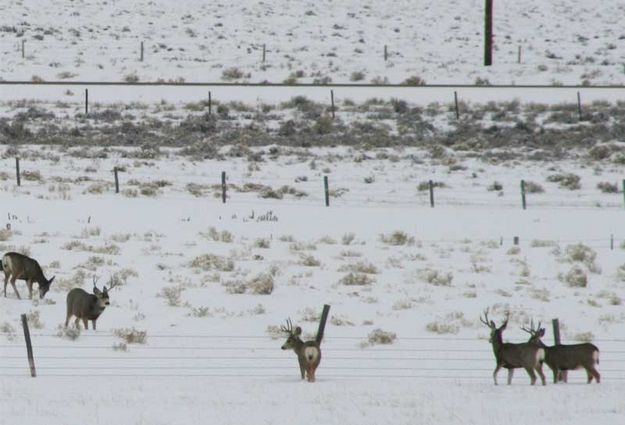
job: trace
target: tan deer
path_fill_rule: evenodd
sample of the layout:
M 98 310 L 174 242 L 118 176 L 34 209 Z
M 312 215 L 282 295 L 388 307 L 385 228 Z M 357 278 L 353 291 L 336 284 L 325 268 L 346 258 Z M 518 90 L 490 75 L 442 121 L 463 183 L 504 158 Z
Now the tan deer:
M 560 344 L 552 346 L 546 346 L 541 339 L 545 334 L 545 329 L 541 327 L 540 321 L 535 329 L 532 321 L 529 329 L 523 327 L 522 329 L 530 334 L 529 342 L 536 344 L 545 350 L 545 363 L 549 366 L 553 373 L 554 383 L 562 382 L 566 383 L 568 379 L 567 375 L 569 370 L 584 368 L 587 374 L 587 383 L 590 384 L 594 378 L 600 384 L 600 375 L 596 368 L 599 363 L 599 349 L 594 345 L 590 343 L 572 344 L 566 345 Z
M 308 382 L 315 382 L 315 372 L 321 361 L 321 355 L 320 344 L 323 337 L 322 333 L 318 334 L 314 340 L 304 342 L 301 338 L 302 329 L 298 325 L 294 330 L 290 319 L 287 319 L 287 326 L 281 326 L 281 330 L 288 335 L 286 342 L 281 346 L 282 350 L 292 349 L 297 354 L 301 375 L 301 379 L 307 378 Z
M 498 329 L 494 321 L 488 319 L 488 309 L 484 314 L 484 318 L 480 317 L 480 321 L 490 328 L 491 332 L 489 341 L 492 345 L 496 361 L 496 367 L 493 373 L 494 384 L 497 385 L 497 375 L 500 369 L 504 368 L 508 369 L 508 378 L 507 382 L 510 386 L 515 368 L 524 368 L 530 377 L 532 386 L 536 381 L 536 371 L 540 377 L 543 385 L 546 384 L 544 374 L 542 370 L 542 365 L 545 355 L 545 350 L 534 343 L 504 343 L 502 337 L 503 332 L 507 326 L 509 318 L 509 311 L 506 315 L 506 319 Z
M 14 252 L 8 252 L 2 258 L 1 265 L 5 275 L 4 288 L 4 297 L 8 296 L 6 291 L 9 280 L 18 299 L 21 299 L 15 283 L 17 279 L 26 281 L 29 292 L 29 298 L 32 299 L 32 289 L 34 281 L 38 283 L 40 298 L 43 298 L 48 291 L 55 277 L 53 276 L 50 280 L 46 279 L 40 266 L 37 261 L 25 255 Z
M 91 319 L 93 330 L 96 330 L 96 321 L 110 303 L 108 291 L 116 286 L 111 279 L 108 290 L 105 285 L 101 291 L 96 287 L 97 279 L 94 275 L 93 280 L 93 295 L 80 288 L 75 288 L 70 291 L 67 296 L 67 311 L 65 327 L 67 327 L 72 316 L 76 316 L 75 324 L 78 329 L 80 320 L 82 320 L 86 331 L 88 328 L 88 321 Z

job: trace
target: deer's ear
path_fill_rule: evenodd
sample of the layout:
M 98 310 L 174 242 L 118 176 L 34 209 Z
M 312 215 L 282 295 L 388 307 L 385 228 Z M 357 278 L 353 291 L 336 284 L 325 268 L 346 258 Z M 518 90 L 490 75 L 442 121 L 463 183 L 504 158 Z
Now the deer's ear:
M 541 328 L 538 332 L 538 336 L 542 338 L 545 334 L 545 328 Z
M 107 294 L 108 291 L 106 286 L 104 286 L 103 289 L 103 293 L 106 294 Z
M 508 322 L 508 320 L 506 320 L 499 329 L 501 330 L 505 330 L 507 326 Z
M 496 329 L 497 328 L 495 322 L 491 320 L 490 323 L 490 327 L 494 329 Z
M 298 326 L 295 328 L 294 335 L 299 336 L 301 335 L 302 331 L 301 327 Z
M 54 275 L 48 282 L 48 284 L 52 284 L 53 280 L 54 282 L 55 277 Z
M 94 295 L 95 293 L 96 295 L 101 293 L 101 291 L 95 286 L 94 285 L 93 291 Z

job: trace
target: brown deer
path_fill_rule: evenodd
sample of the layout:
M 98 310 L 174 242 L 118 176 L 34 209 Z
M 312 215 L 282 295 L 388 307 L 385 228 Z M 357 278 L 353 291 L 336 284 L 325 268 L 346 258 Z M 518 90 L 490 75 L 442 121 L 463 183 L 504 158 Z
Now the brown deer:
M 540 322 L 535 329 L 532 321 L 530 329 L 521 328 L 530 334 L 529 342 L 537 345 L 541 347 L 545 350 L 545 363 L 549 366 L 553 373 L 554 383 L 562 382 L 566 383 L 568 378 L 567 375 L 568 370 L 575 370 L 583 367 L 586 371 L 587 375 L 587 383 L 590 384 L 594 378 L 600 384 L 600 375 L 595 366 L 599 363 L 599 349 L 594 345 L 590 343 L 573 344 L 567 345 L 560 344 L 552 346 L 546 346 L 541 339 L 545 334 L 545 329 L 540 327 Z
M 34 281 L 38 283 L 40 298 L 43 298 L 48 291 L 55 277 L 53 276 L 50 280 L 46 279 L 40 266 L 37 261 L 25 255 L 14 252 L 8 252 L 2 258 L 1 265 L 5 275 L 4 288 L 4 297 L 7 297 L 6 290 L 10 277 L 10 282 L 18 299 L 21 299 L 15 283 L 17 279 L 26 281 L 29 292 L 29 298 L 32 299 L 32 289 Z
M 545 350 L 534 343 L 504 343 L 502 337 L 502 332 L 506 329 L 509 318 L 509 311 L 506 315 L 506 319 L 498 329 L 494 321 L 488 319 L 488 309 L 484 314 L 484 318 L 480 317 L 480 321 L 491 329 L 490 339 L 489 341 L 492 345 L 496 361 L 496 367 L 493 373 L 494 384 L 497 385 L 497 374 L 502 367 L 508 369 L 508 375 L 507 384 L 511 384 L 512 379 L 515 368 L 524 368 L 530 377 L 532 386 L 536 381 L 536 371 L 540 377 L 543 385 L 546 384 L 544 374 L 542 370 L 542 364 L 544 360 Z
M 298 325 L 294 330 L 290 319 L 287 319 L 287 326 L 281 326 L 281 330 L 288 335 L 286 342 L 281 346 L 282 350 L 292 349 L 297 355 L 302 379 L 306 377 L 309 382 L 315 382 L 315 372 L 320 363 L 321 355 L 320 344 L 324 334 L 320 332 L 314 340 L 304 342 L 300 337 L 303 330 Z
M 88 328 L 88 321 L 91 319 L 93 330 L 96 330 L 96 321 L 110 303 L 109 298 L 108 291 L 117 285 L 110 282 L 108 290 L 105 285 L 101 291 L 96 287 L 97 278 L 93 277 L 93 295 L 80 288 L 75 288 L 70 291 L 67 296 L 67 312 L 65 326 L 66 328 L 72 315 L 76 317 L 75 324 L 79 329 L 79 321 L 82 320 L 86 331 Z

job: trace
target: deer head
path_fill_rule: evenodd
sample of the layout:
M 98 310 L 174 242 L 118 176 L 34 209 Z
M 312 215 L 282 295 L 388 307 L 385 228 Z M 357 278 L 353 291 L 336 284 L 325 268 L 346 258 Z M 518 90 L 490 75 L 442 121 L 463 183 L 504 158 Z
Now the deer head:
M 287 341 L 281 346 L 282 350 L 294 349 L 302 343 L 301 336 L 302 331 L 301 327 L 297 326 L 294 330 L 292 324 L 290 317 L 286 322 L 287 326 L 280 326 L 281 331 L 287 335 Z
M 506 317 L 502 325 L 498 329 L 494 321 L 488 319 L 488 309 L 486 309 L 484 313 L 484 317 L 480 316 L 480 321 L 491 329 L 491 332 L 489 342 L 493 343 L 496 342 L 502 342 L 502 336 L 501 336 L 503 332 L 506 328 L 509 320 L 510 313 L 506 311 Z

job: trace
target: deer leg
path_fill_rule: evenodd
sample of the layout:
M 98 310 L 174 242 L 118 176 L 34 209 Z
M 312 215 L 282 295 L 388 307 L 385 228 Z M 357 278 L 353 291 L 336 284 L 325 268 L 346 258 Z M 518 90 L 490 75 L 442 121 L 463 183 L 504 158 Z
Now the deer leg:
M 301 377 L 302 380 L 305 379 L 305 370 L 306 370 L 304 365 L 302 361 L 298 355 L 298 360 L 300 369 Z
M 536 379 L 536 375 L 533 368 L 529 367 L 525 368 L 530 377 L 531 381 L 531 385 L 535 385 Z
M 94 330 L 96 330 L 96 320 L 92 320 L 93 331 Z
M 514 373 L 514 369 L 513 368 L 509 368 L 508 371 L 508 375 L 507 384 L 510 385 L 511 385 L 512 379 Z
M 502 366 L 498 365 L 497 365 L 493 373 L 494 385 L 498 385 L 497 379 L 497 375 Z
M 83 321 L 83 325 L 84 323 L 85 330 L 88 330 L 88 319 L 84 318 Z
M 596 383 L 600 383 L 600 375 L 598 371 L 592 366 L 590 369 L 590 373 L 594 376 Z
M 6 290 L 8 282 L 9 275 L 6 273 L 5 272 L 4 289 L 4 296 L 6 299 Z
M 315 372 L 314 367 L 310 367 L 307 372 L 308 376 L 308 381 L 311 382 L 315 382 Z
M 546 385 L 546 381 L 545 376 L 542 369 L 542 363 L 539 363 L 536 369 L 537 369 L 539 375 L 541 379 L 542 384 L 543 386 Z
M 11 278 L 10 282 L 18 299 L 22 299 L 21 298 L 17 289 L 16 286 L 15 281 L 16 283 L 16 278 L 13 276 L 11 276 Z
M 80 327 L 80 318 L 78 317 L 76 317 L 75 322 L 75 326 L 79 331 Z
M 33 281 L 29 279 L 28 281 L 27 279 L 27 286 L 29 293 L 29 299 L 32 299 L 32 291 Z
M 560 373 L 560 381 L 563 381 L 564 383 L 568 383 L 568 371 L 566 370 L 561 370 Z

